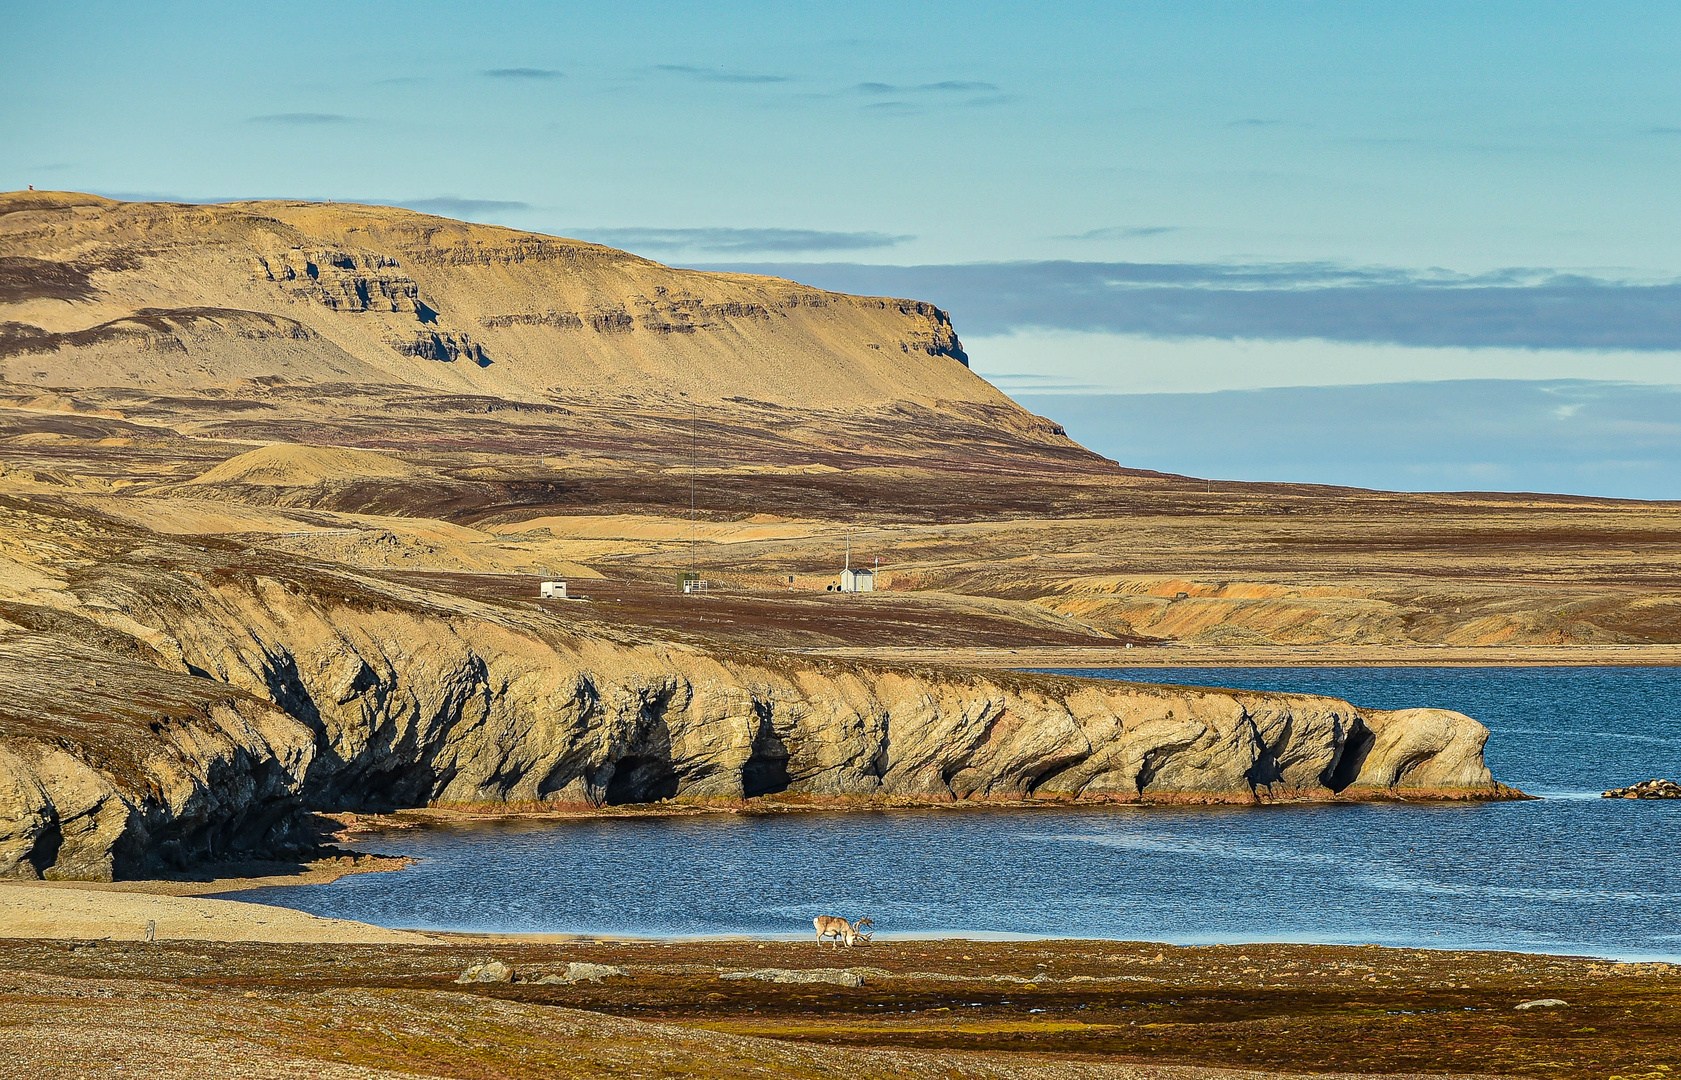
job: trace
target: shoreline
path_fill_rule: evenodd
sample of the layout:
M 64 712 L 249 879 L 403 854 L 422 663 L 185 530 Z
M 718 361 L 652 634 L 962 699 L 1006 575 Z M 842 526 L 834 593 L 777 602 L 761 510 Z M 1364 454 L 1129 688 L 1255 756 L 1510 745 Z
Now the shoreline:
M 756 948 L 810 945 L 813 935 L 802 931 L 756 933 L 678 934 L 627 932 L 485 930 L 394 927 L 308 913 L 285 905 L 104 887 L 70 888 L 73 883 L 8 881 L 0 884 L 0 940 L 144 943 L 146 921 L 155 920 L 158 944 L 208 943 L 265 945 L 300 944 L 397 944 L 454 948 L 516 946 Z M 1525 959 L 1681 970 L 1681 953 L 1539 950 L 1499 944 L 1338 942 L 1269 938 L 1195 941 L 966 930 L 878 932 L 873 943 L 842 951 L 829 947 L 811 955 L 867 963 L 874 949 L 962 943 L 1000 947 L 1072 944 L 1183 951 L 1286 948 L 1361 953 L 1511 956 Z M 261 880 L 245 887 L 331 882 Z
M 270 887 L 334 883 L 344 877 L 368 873 L 399 871 L 415 864 L 415 859 L 402 856 L 389 856 L 363 852 L 354 852 L 301 864 L 258 860 L 201 865 L 196 869 L 162 877 L 122 879 L 107 882 L 74 880 L 0 879 L 0 890 L 17 887 L 187 898 L 205 896 Z
M 1501 646 L 1403 645 L 1304 645 L 1226 646 L 1172 644 L 1155 646 L 1068 646 L 1008 648 L 976 647 L 808 648 L 779 650 L 790 655 L 866 660 L 888 663 L 1005 669 L 1111 669 L 1192 667 L 1223 668 L 1354 667 L 1681 667 L 1681 644 L 1643 645 L 1541 645 Z
M 66 887 L 67 883 L 8 882 L 0 886 L 0 939 L 143 943 L 149 946 L 174 942 L 217 942 L 233 944 L 425 944 L 432 940 L 426 933 L 384 927 L 352 920 L 317 916 L 295 908 L 244 901 L 129 890 Z
M 1393 944 L 1377 942 L 1312 941 L 1279 937 L 1224 940 L 1184 940 L 1108 937 L 973 930 L 876 932 L 873 945 L 855 946 L 850 954 L 843 949 L 837 955 L 867 958 L 871 947 L 965 943 L 995 945 L 1080 944 L 1140 948 L 1166 948 L 1180 950 L 1255 949 L 1278 948 L 1405 952 L 1409 953 L 1503 955 L 1537 959 L 1629 966 L 1666 964 L 1681 973 L 1681 949 L 1670 953 L 1634 952 L 1623 954 L 1534 950 L 1499 944 Z M 403 928 L 401 932 L 424 935 L 444 943 L 595 945 L 799 945 L 813 942 L 812 933 L 792 932 L 698 934 L 449 930 L 433 928 Z M 824 956 L 835 956 L 826 942 Z
M 761 795 L 748 800 L 680 796 L 654 803 L 592 806 L 569 803 L 439 804 L 374 814 L 349 812 L 321 815 L 341 825 L 333 835 L 339 842 L 353 842 L 356 836 L 430 826 L 517 821 L 580 821 L 718 816 L 767 816 L 824 813 L 948 812 L 969 813 L 1016 810 L 1188 809 L 1233 810 L 1296 807 L 1387 805 L 1471 805 L 1542 800 L 1498 781 L 1493 789 L 1362 789 L 1351 794 L 1287 797 L 1226 795 L 1215 793 L 1159 793 L 1143 797 L 1037 798 L 978 797 L 942 800 L 907 797 L 796 796 L 789 799 Z
M 1325 797 L 1247 798 L 1209 794 L 1168 793 L 1149 798 L 978 798 L 941 800 L 910 798 L 795 796 L 791 801 L 763 795 L 750 800 L 680 797 L 653 803 L 598 806 L 530 803 L 433 805 L 382 812 L 314 812 L 328 827 L 321 831 L 335 843 L 353 843 L 379 835 L 432 827 L 615 820 L 661 820 L 691 817 L 765 817 L 812 814 L 1035 812 L 1168 809 L 1242 812 L 1272 808 L 1387 805 L 1462 806 L 1545 800 L 1499 782 L 1493 790 L 1446 791 L 1409 789 L 1356 792 Z M 402 871 L 418 863 L 413 857 L 339 848 L 340 853 L 304 863 L 258 860 L 212 863 L 164 876 L 106 881 L 59 879 L 0 879 L 0 898 L 10 889 L 24 888 L 179 898 L 218 896 L 261 889 L 331 884 L 351 875 Z

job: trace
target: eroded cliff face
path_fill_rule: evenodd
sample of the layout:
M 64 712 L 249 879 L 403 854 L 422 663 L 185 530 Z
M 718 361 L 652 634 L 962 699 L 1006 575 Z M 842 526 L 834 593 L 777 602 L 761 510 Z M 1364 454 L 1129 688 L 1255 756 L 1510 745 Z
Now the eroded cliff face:
M 209 206 L 118 202 L 88 194 L 31 192 L 0 193 L 0 379 L 34 385 L 202 390 L 238 380 L 281 378 L 292 383 L 385 385 L 494 396 L 528 402 L 593 395 L 636 401 L 724 402 L 746 400 L 793 408 L 876 409 L 911 400 L 974 424 L 998 423 L 1047 445 L 1071 448 L 1069 440 L 973 374 L 946 312 L 918 300 L 843 295 L 772 278 L 676 269 L 596 244 L 378 207 L 269 200 Z
M 317 751 L 312 732 L 272 704 L 216 683 L 111 654 L 59 635 L 23 634 L 0 644 L 0 877 L 100 880 L 257 851 L 288 855 L 311 842 L 298 820 L 305 775 Z M 79 627 L 67 620 L 59 629 L 82 630 L 82 639 L 100 636 L 97 623 Z
M 1469 717 L 1439 710 L 1369 711 L 1326 697 L 1127 685 L 1059 677 L 885 666 L 566 632 L 530 605 L 497 606 L 335 572 L 325 577 L 224 551 L 142 544 L 56 577 L 40 572 L 26 603 L 4 608 L 17 630 L 0 651 L 7 706 L 0 714 L 0 875 L 103 878 L 294 843 L 303 809 L 382 809 L 438 803 L 616 804 L 672 798 L 736 800 L 776 794 L 846 801 L 1004 799 L 1242 802 L 1343 797 L 1501 797 L 1481 755 L 1488 731 Z

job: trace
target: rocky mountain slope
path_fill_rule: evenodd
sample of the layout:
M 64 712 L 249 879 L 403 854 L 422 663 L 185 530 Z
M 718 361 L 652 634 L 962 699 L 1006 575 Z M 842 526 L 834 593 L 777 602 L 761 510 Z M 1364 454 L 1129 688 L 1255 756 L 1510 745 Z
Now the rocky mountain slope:
M 26 192 L 0 195 L 0 376 L 13 383 L 76 387 L 205 388 L 250 379 L 390 385 L 539 402 L 556 393 L 711 402 L 739 399 L 811 409 L 877 407 L 898 401 L 985 407 L 1019 419 L 1027 415 L 968 368 L 946 313 L 922 301 L 846 296 L 771 278 L 680 270 L 593 244 L 380 207 L 273 201 L 204 206 L 122 202 L 71 193 Z
M 1377 712 L 1325 697 L 1118 685 L 1078 679 L 798 658 L 762 651 L 648 638 L 599 625 L 584 634 L 532 603 L 491 603 L 280 559 L 236 544 L 170 539 L 83 511 L 74 518 L 15 500 L 0 500 L 7 556 L 0 588 L 0 876 L 103 879 L 299 844 L 302 810 L 494 803 L 594 806 L 668 799 L 813 798 L 848 803 L 1021 799 L 1234 802 L 1289 799 L 1504 796 L 1481 759 L 1487 729 L 1461 714 L 1429 709 Z

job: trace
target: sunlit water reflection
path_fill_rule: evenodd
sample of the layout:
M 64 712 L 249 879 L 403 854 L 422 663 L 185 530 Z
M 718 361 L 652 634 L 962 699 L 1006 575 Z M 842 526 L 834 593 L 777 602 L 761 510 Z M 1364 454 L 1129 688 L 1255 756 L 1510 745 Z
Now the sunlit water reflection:
M 452 826 L 383 834 L 367 846 L 422 860 L 410 870 L 236 896 L 392 926 L 464 930 L 659 935 L 808 933 L 812 913 L 870 914 L 884 932 L 1072 936 L 1199 943 L 1270 940 L 1491 948 L 1681 959 L 1681 868 L 1677 864 L 1681 803 L 1599 800 L 1601 789 L 1681 772 L 1681 673 L 1670 669 L 1133 669 L 1126 679 L 1329 693 L 1373 708 L 1432 704 L 1468 712 L 1493 729 L 1486 757 L 1498 778 L 1546 798 L 1535 802 L 1464 805 L 1298 805 L 1246 808 L 1139 807 L 896 811 Z

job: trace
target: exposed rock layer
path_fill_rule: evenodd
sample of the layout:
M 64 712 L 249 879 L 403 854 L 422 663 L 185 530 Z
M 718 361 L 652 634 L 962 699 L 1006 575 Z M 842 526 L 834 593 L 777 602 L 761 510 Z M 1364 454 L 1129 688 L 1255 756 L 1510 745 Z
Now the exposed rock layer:
M 348 574 L 308 576 L 295 567 L 244 564 L 234 554 L 198 548 L 194 562 L 160 541 L 103 561 L 61 589 L 36 592 L 48 605 L 6 609 L 14 624 L 46 629 L 0 639 L 0 875 L 98 879 L 295 843 L 298 811 L 500 802 L 595 806 L 673 798 L 735 800 L 773 794 L 842 801 L 1073 800 L 1242 802 L 1343 797 L 1501 797 L 1480 753 L 1488 731 L 1464 715 L 1431 709 L 1373 712 L 1327 697 L 1117 684 L 1070 678 L 877 665 L 648 641 L 568 636 L 538 611 L 368 583 Z
M 735 398 L 805 408 L 872 408 L 909 400 L 1003 419 L 1022 432 L 1049 428 L 971 372 L 947 314 L 927 302 L 833 293 L 774 278 L 674 269 L 600 245 L 382 207 L 278 201 L 201 205 L 126 203 L 73 192 L 0 193 L 0 379 L 53 386 L 206 388 L 244 379 L 394 385 L 540 401 L 555 393 L 626 395 L 711 402 Z M 1069 446 L 1059 433 L 1043 432 L 1047 441 Z

